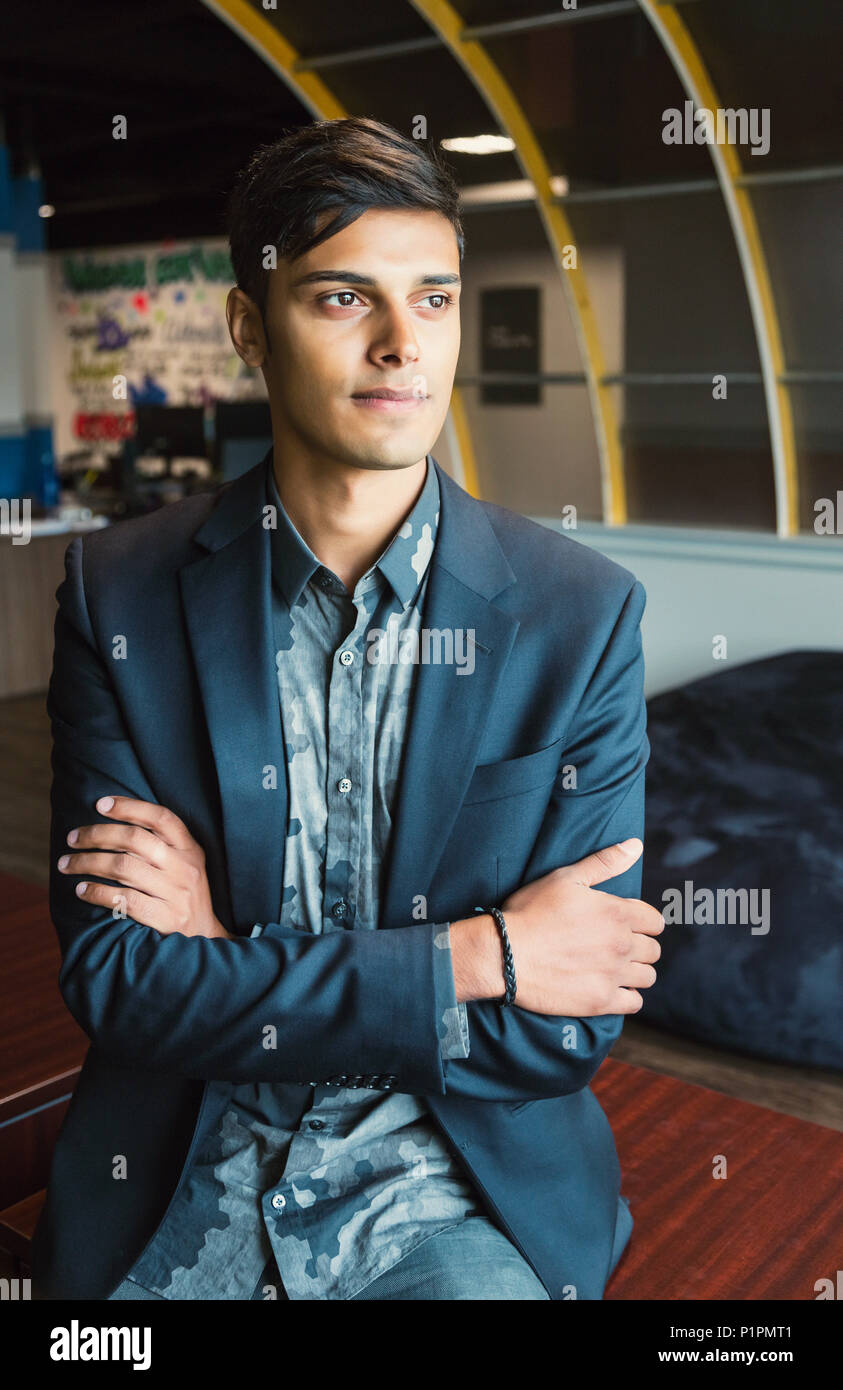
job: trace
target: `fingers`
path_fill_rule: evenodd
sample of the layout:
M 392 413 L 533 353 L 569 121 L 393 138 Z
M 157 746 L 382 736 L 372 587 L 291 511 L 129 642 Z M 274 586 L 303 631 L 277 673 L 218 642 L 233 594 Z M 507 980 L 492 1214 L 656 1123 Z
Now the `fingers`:
M 624 983 L 623 988 L 638 990 L 649 988 L 655 983 L 657 976 L 655 968 L 650 964 L 632 961 L 627 964 L 623 972 Z
M 626 841 L 608 846 L 589 855 L 571 866 L 563 866 L 564 873 L 573 875 L 575 881 L 589 887 L 617 876 L 631 867 L 638 859 L 643 851 L 643 842 L 637 838 L 632 838 Z
M 660 944 L 653 936 L 633 931 L 632 938 L 632 946 L 630 958 L 634 962 L 649 963 L 657 961 L 660 957 L 662 952 Z
M 181 850 L 196 848 L 196 843 L 182 820 L 168 808 L 159 804 L 121 796 L 113 797 L 109 796 L 98 799 L 96 809 L 114 821 L 127 821 L 146 828 L 160 837 L 166 844 Z
M 173 924 L 173 915 L 165 902 L 130 888 L 118 889 L 111 885 L 87 882 L 76 886 L 78 894 L 85 902 L 115 911 L 117 916 L 130 918 L 139 923 L 154 928 L 164 934 L 176 930 Z
M 142 859 L 128 853 L 111 853 L 92 850 L 64 856 L 58 862 L 59 872 L 72 876 L 86 874 L 115 880 L 120 884 L 139 889 L 155 897 L 162 894 L 167 882 L 166 876 L 158 869 Z
M 658 935 L 664 930 L 665 922 L 663 915 L 658 909 L 640 899 L 634 898 L 620 898 L 616 900 L 628 904 L 629 921 L 634 932 L 652 935 Z
M 637 989 L 631 988 L 618 987 L 610 1003 L 609 1007 L 604 1011 L 608 1014 L 631 1014 L 639 1012 L 643 1006 L 643 997 Z
M 76 852 L 85 849 L 102 849 L 126 851 L 163 870 L 174 858 L 171 847 L 151 831 L 136 825 L 99 823 L 80 827 L 68 833 L 67 842 Z

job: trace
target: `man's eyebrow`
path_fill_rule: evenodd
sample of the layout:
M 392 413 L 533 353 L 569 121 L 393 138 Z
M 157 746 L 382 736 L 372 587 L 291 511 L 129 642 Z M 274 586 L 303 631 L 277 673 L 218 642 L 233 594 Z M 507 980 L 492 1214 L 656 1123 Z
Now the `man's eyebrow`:
M 293 288 L 312 283 L 339 281 L 369 288 L 378 288 L 378 282 L 372 278 L 353 271 L 338 269 L 327 269 L 308 273 L 291 282 Z M 460 275 L 450 273 L 439 273 L 422 276 L 416 283 L 420 285 L 440 285 L 461 284 Z

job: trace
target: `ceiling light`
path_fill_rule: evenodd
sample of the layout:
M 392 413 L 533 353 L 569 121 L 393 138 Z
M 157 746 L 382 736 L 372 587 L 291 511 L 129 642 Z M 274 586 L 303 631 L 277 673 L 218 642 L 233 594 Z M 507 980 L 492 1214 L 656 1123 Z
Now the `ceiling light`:
M 460 189 L 460 202 L 463 207 L 490 205 L 500 205 L 523 203 L 535 202 L 535 187 L 530 179 L 522 179 L 466 186 Z M 550 191 L 554 197 L 567 195 L 568 190 L 568 181 L 566 177 L 553 175 L 550 179 Z
M 508 137 L 497 135 L 485 134 L 473 136 L 448 138 L 441 141 L 442 147 L 448 151 L 478 155 L 483 155 L 506 152 L 514 150 L 514 141 Z

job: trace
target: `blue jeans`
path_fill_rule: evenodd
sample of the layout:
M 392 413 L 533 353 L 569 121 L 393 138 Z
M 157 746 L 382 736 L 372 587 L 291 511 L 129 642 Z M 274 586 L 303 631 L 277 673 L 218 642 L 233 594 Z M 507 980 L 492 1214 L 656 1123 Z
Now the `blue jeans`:
M 549 1300 L 549 1294 L 531 1267 L 506 1235 L 485 1216 L 473 1216 L 426 1239 L 395 1265 L 370 1283 L 351 1300 L 502 1300 Z
M 425 1239 L 397 1263 L 370 1283 L 351 1300 L 526 1300 L 549 1300 L 549 1295 L 535 1273 L 506 1235 L 485 1216 L 474 1216 Z M 167 1300 L 125 1279 L 111 1296 L 111 1300 Z M 268 1282 L 278 1285 L 278 1274 L 273 1281 L 269 1265 L 264 1273 Z M 263 1276 L 252 1299 L 262 1299 Z
M 500 1228 L 485 1216 L 470 1218 L 427 1239 L 391 1268 L 366 1287 L 351 1300 L 441 1300 L 550 1301 L 550 1296 L 532 1268 Z M 610 1273 L 614 1270 L 628 1242 L 633 1223 L 627 1199 L 621 1195 L 619 1206 Z
M 439 1300 L 550 1301 L 548 1292 L 528 1263 L 500 1228 L 485 1216 L 474 1216 L 429 1237 L 391 1268 L 376 1278 L 350 1300 Z M 621 1197 L 611 1268 L 615 1267 L 628 1240 L 633 1225 L 626 1199 Z M 166 1300 L 125 1279 L 111 1296 L 111 1300 Z M 262 1278 L 252 1299 L 262 1299 Z

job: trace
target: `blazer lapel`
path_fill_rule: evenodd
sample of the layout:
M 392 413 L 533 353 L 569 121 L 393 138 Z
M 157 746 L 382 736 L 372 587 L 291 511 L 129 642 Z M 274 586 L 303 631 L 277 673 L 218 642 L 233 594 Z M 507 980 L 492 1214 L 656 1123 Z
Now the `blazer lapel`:
M 218 777 L 228 874 L 234 921 L 241 934 L 248 935 L 254 923 L 279 920 L 288 805 L 286 764 L 273 651 L 269 533 L 262 524 L 266 473 L 269 456 L 223 490 L 211 514 L 193 539 L 210 553 L 184 566 L 179 574 L 184 613 Z
M 415 677 L 393 819 L 381 906 L 380 927 L 410 924 L 416 895 L 427 894 L 475 767 L 477 753 L 499 683 L 520 624 L 518 620 L 492 604 L 491 599 L 516 580 L 483 507 L 452 480 L 433 459 L 440 485 L 440 515 L 421 627 L 433 630 L 463 629 L 474 636 L 474 671 L 460 675 L 458 666 L 419 662 Z

